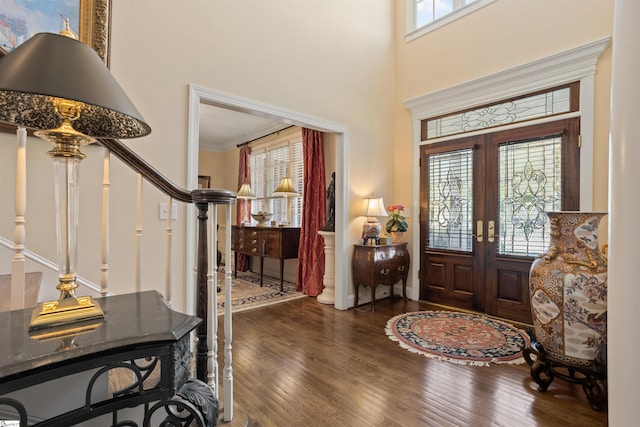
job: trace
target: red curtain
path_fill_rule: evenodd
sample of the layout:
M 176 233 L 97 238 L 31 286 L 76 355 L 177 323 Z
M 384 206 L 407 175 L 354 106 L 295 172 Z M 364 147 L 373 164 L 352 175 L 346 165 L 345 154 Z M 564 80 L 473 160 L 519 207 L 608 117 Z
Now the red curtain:
M 250 161 L 251 148 L 247 145 L 240 147 L 239 158 L 238 191 L 242 185 L 246 183 L 251 184 Z M 236 224 L 240 225 L 244 219 L 245 211 L 247 214 L 247 218 L 250 214 L 251 208 L 251 201 L 248 199 L 237 199 L 236 220 Z M 242 254 L 238 254 L 237 259 L 237 271 L 246 271 L 248 268 L 248 257 Z
M 303 128 L 303 160 L 304 164 L 303 205 L 298 263 L 298 269 L 296 289 L 307 295 L 314 296 L 321 294 L 324 287 L 323 283 L 324 267 L 324 239 L 317 233 L 325 225 L 326 219 L 325 176 L 323 141 L 323 133 L 318 131 Z

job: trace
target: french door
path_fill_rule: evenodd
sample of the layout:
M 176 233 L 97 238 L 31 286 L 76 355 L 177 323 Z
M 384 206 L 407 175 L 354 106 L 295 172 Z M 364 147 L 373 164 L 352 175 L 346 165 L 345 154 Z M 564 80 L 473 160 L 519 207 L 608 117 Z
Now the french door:
M 579 118 L 574 118 L 549 123 L 496 132 L 427 145 L 421 147 L 420 234 L 422 245 L 420 272 L 420 299 L 449 306 L 476 311 L 531 324 L 528 278 L 529 269 L 534 258 L 548 249 L 549 227 L 544 211 L 559 210 L 577 210 L 579 206 Z

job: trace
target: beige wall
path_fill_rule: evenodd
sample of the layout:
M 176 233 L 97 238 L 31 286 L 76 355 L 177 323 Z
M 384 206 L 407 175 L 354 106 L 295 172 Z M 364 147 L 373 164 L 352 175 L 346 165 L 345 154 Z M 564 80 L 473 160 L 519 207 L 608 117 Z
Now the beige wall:
M 187 2 L 148 0 L 134 1 L 114 0 L 112 70 L 126 80 L 126 89 L 155 130 L 140 147 L 161 166 L 170 168 L 171 177 L 183 183 L 186 178 L 186 129 L 187 87 L 189 83 L 243 97 L 324 120 L 342 124 L 348 129 L 350 197 L 355 198 L 374 192 L 383 194 L 392 190 L 392 180 L 385 148 L 393 136 L 392 117 L 394 89 L 393 42 L 393 1 L 350 0 L 337 2 L 284 0 L 272 1 L 193 1 Z M 359 214 L 355 208 L 349 212 L 349 220 L 355 224 L 349 231 L 352 242 L 358 241 L 360 221 L 355 221 Z M 163 146 L 161 151 L 146 150 L 153 145 Z M 144 31 L 139 30 L 143 21 Z
M 347 129 L 347 230 L 349 243 L 358 243 L 362 220 L 360 199 L 373 193 L 391 203 L 411 204 L 411 182 L 417 162 L 411 158 L 411 116 L 402 101 L 506 69 L 611 35 L 613 4 L 611 0 L 554 1 L 540 0 L 534 2 L 498 0 L 473 14 L 411 42 L 404 43 L 404 1 L 378 0 L 307 1 L 293 0 L 189 0 L 112 0 L 111 71 L 154 130 L 150 136 L 127 143 L 178 185 L 187 183 L 187 144 L 188 84 L 194 84 L 342 125 Z M 117 293 L 132 291 L 135 235 L 135 175 L 114 160 L 111 181 L 111 289 Z M 51 167 L 46 144 L 30 137 L 29 195 L 27 247 L 55 260 Z M 99 276 L 99 231 L 102 148 L 88 146 L 82 168 L 80 272 L 97 283 Z M 610 53 L 607 49 L 599 61 L 596 76 L 596 112 L 594 158 L 594 209 L 606 209 L 608 156 Z M 145 183 L 144 232 L 144 288 L 164 289 L 164 272 L 154 268 L 164 257 L 164 221 L 158 220 L 158 204 L 166 199 Z M 173 232 L 174 264 L 172 270 L 174 308 L 184 308 L 184 279 L 189 269 L 185 264 L 185 209 L 181 207 Z M 13 237 L 13 187 L 0 185 L 0 236 Z M 0 155 L 11 157 L 14 137 L 0 134 Z M 13 181 L 11 167 L 0 170 L 0 179 Z M 237 158 L 224 160 L 229 167 L 237 167 Z M 235 190 L 237 182 L 224 182 L 224 188 Z
M 403 101 L 483 77 L 611 36 L 613 21 L 613 0 L 560 1 L 548 0 L 531 1 L 496 1 L 477 11 L 408 43 L 404 41 L 404 1 L 396 2 L 397 71 L 395 113 L 395 175 L 394 189 L 397 203 L 410 204 L 413 189 L 405 183 L 411 182 L 417 162 L 408 163 L 412 152 L 412 121 L 410 111 L 402 105 Z M 611 47 L 599 58 L 595 79 L 594 167 L 592 171 L 581 171 L 594 177 L 593 197 L 595 210 L 607 210 L 608 133 L 609 129 L 609 103 L 611 64 Z
M 194 84 L 343 125 L 348 131 L 350 197 L 356 198 L 374 191 L 381 194 L 392 191 L 392 179 L 385 148 L 393 136 L 392 116 L 394 95 L 393 34 L 393 2 L 389 0 L 302 1 L 220 0 L 112 0 L 111 71 L 153 129 L 150 136 L 127 143 L 170 179 L 183 186 L 187 181 L 187 142 L 188 84 Z M 135 242 L 135 174 L 128 172 L 114 160 L 111 191 L 111 289 L 117 293 L 133 291 L 133 250 Z M 99 229 L 100 191 L 90 187 L 100 188 L 101 148 L 89 147 L 82 168 L 80 273 L 97 282 L 99 278 Z M 147 266 L 142 274 L 145 288 L 164 289 L 164 269 L 156 268 L 164 258 L 165 222 L 158 219 L 158 204 L 167 200 L 145 184 L 144 232 L 143 257 Z M 42 152 L 45 144 L 34 139 L 29 146 L 39 148 L 37 179 L 30 179 L 29 219 L 49 236 L 49 240 L 36 249 L 50 259 L 55 260 L 55 249 L 51 250 L 53 234 L 50 160 Z M 178 220 L 173 222 L 173 303 L 177 309 L 185 308 L 183 284 L 190 268 L 185 265 L 185 209 L 181 207 Z M 2 185 L 1 236 L 13 237 L 12 187 Z M 358 240 L 359 224 L 349 231 L 354 242 Z M 0 135 L 3 151 L 5 140 L 12 142 L 11 136 Z M 234 182 L 225 184 L 226 188 L 236 190 Z M 359 215 L 351 210 L 349 219 Z
M 224 164 L 225 166 L 224 157 L 224 153 L 202 150 L 199 151 L 198 166 L 198 175 L 210 176 L 211 180 L 210 184 L 211 188 L 228 188 L 224 186 Z
M 225 189 L 235 191 L 239 189 L 237 183 L 238 177 L 239 149 L 233 149 L 225 152 L 215 152 L 203 150 L 199 150 L 198 157 L 198 175 L 206 175 L 211 176 L 211 188 L 218 189 Z M 222 262 L 226 264 L 225 253 L 225 225 L 227 220 L 225 209 L 218 209 L 217 214 L 217 222 L 220 227 L 218 230 L 218 248 L 221 252 L 223 257 Z M 231 214 L 232 224 L 236 224 L 236 208 L 237 204 L 233 204 Z

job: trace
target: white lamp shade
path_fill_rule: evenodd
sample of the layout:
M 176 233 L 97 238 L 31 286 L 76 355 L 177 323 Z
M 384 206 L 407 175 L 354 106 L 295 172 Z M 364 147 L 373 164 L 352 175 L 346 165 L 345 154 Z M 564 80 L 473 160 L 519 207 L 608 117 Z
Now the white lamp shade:
M 388 215 L 386 211 L 384 203 L 383 198 L 364 198 L 364 204 L 363 208 L 365 216 L 370 217 L 384 217 Z
M 372 197 L 363 199 L 363 213 L 367 218 L 363 224 L 362 235 L 365 246 L 372 239 L 377 245 L 379 240 L 379 236 L 382 230 L 382 226 L 376 217 L 381 217 L 387 215 L 385 208 L 384 202 L 382 198 L 374 198 Z
M 294 186 L 291 179 L 289 177 L 285 177 L 281 179 L 281 180 L 278 186 L 273 193 L 273 196 L 280 197 L 288 197 L 295 196 L 299 195 Z
M 237 198 L 244 199 L 256 199 L 256 197 L 254 193 L 253 193 L 251 189 L 250 184 L 246 183 L 244 184 L 242 184 L 242 185 L 237 193 Z

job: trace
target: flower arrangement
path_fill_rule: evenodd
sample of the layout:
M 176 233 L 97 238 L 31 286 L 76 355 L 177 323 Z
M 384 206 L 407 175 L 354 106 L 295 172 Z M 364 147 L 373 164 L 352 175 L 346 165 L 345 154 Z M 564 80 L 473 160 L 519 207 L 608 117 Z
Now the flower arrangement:
M 405 216 L 402 214 L 405 206 L 399 205 L 392 205 L 387 207 L 387 211 L 391 214 L 390 215 L 386 224 L 386 233 L 397 232 L 406 232 L 408 229 L 408 225 Z

